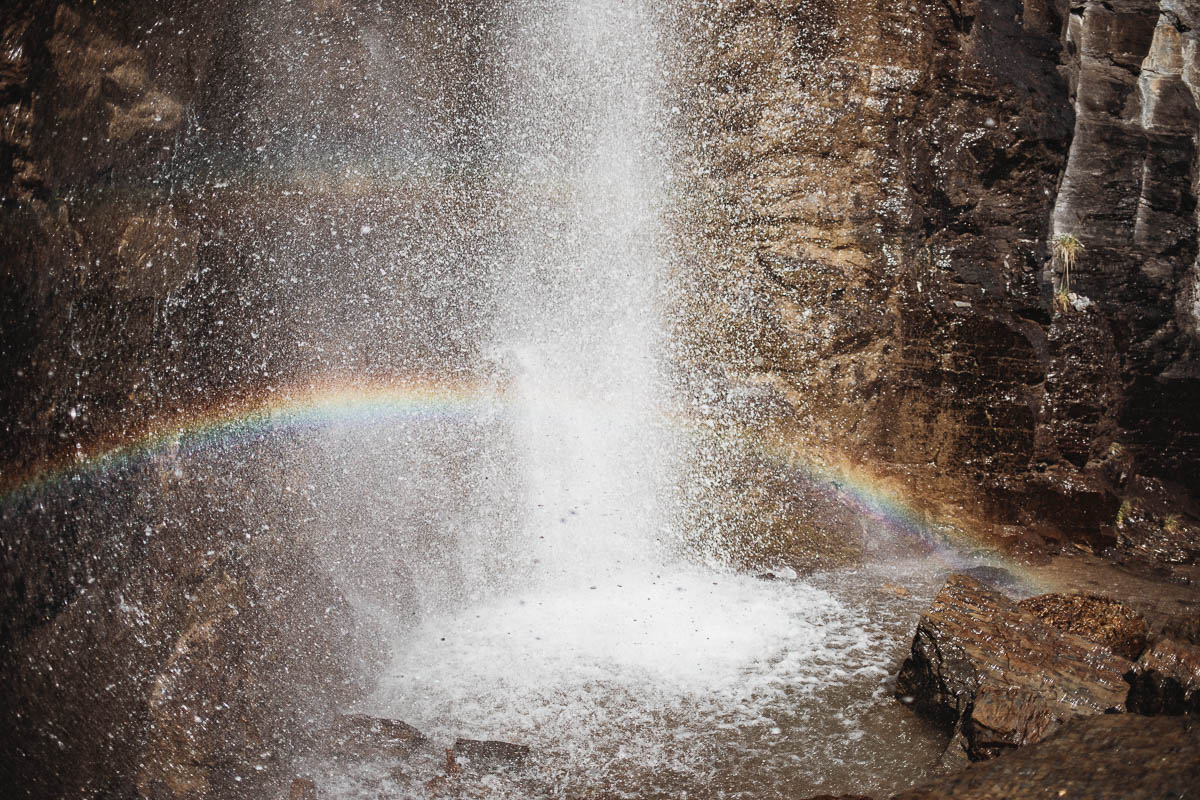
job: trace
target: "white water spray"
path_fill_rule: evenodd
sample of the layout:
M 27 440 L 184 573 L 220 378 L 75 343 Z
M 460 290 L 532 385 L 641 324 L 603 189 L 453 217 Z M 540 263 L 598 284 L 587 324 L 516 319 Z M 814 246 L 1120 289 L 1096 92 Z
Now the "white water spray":
M 660 144 L 653 126 L 659 69 L 654 56 L 655 22 L 647 6 L 636 1 L 536 2 L 518 16 L 525 22 L 514 40 L 512 72 L 523 77 L 510 100 L 515 112 L 508 127 L 510 169 L 515 173 L 524 222 L 514 234 L 513 265 L 498 337 L 514 374 L 528 496 L 527 531 L 540 546 L 542 576 L 594 577 L 630 561 L 644 563 L 668 519 L 660 503 L 673 475 L 658 412 L 663 395 L 661 343 L 665 236 L 658 216 L 666 178 Z
M 892 642 L 894 620 L 863 621 L 832 594 L 795 581 L 768 581 L 680 562 L 670 554 L 680 435 L 665 426 L 664 313 L 669 236 L 660 215 L 670 184 L 655 8 L 644 0 L 528 0 L 508 15 L 514 26 L 501 46 L 503 73 L 514 77 L 499 126 L 497 170 L 507 187 L 509 275 L 499 290 L 491 358 L 510 383 L 513 401 L 506 430 L 515 443 L 496 448 L 522 498 L 499 553 L 468 543 L 461 552 L 479 562 L 466 570 L 484 583 L 467 592 L 468 603 L 432 610 L 415 629 L 396 635 L 393 661 L 363 711 L 410 722 L 443 746 L 459 736 L 517 741 L 535 748 L 531 773 L 485 783 L 492 797 L 685 794 L 719 778 L 733 781 L 729 795 L 782 796 L 824 784 L 831 761 L 856 762 L 841 752 L 824 757 L 815 776 L 798 755 L 835 736 L 852 750 L 862 734 L 853 711 L 812 723 L 802 717 L 833 687 L 845 709 L 874 702 L 888 673 L 875 662 L 880 647 Z M 330 779 L 340 796 L 364 797 L 389 778 L 361 774 Z M 756 772 L 769 755 L 787 768 Z

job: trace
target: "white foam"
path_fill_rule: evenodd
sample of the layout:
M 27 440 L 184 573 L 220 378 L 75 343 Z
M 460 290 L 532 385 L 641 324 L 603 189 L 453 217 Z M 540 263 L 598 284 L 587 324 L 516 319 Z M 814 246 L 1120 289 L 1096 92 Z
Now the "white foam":
M 329 765 L 316 771 L 333 797 L 356 800 L 388 792 L 413 791 L 442 770 L 439 752 L 457 737 L 500 739 L 529 745 L 534 751 L 528 771 L 488 777 L 491 797 L 576 796 L 599 790 L 612 797 L 674 796 L 717 789 L 727 797 L 782 798 L 823 791 L 889 791 L 921 777 L 933 750 L 945 743 L 924 731 L 918 719 L 892 699 L 889 678 L 917 616 L 936 586 L 936 578 L 907 577 L 916 598 L 880 591 L 881 580 L 897 580 L 896 569 L 818 577 L 824 590 L 800 581 L 765 581 L 742 575 L 678 566 L 614 571 L 607 580 L 584 584 L 548 580 L 511 596 L 482 601 L 465 611 L 429 618 L 408 636 L 397 640 L 393 660 L 372 697 L 357 710 L 413 723 L 434 740 L 428 758 L 400 765 L 408 779 L 394 777 L 395 762 Z
M 376 713 L 405 719 L 434 736 L 514 739 L 558 751 L 647 749 L 645 720 L 666 713 L 704 716 L 706 724 L 741 725 L 759 723 L 764 708 L 785 693 L 823 686 L 830 678 L 827 664 L 853 658 L 852 651 L 867 644 L 851 613 L 829 594 L 802 583 L 773 583 L 737 575 L 680 569 L 618 573 L 602 583 L 544 588 L 450 617 L 428 620 L 409 638 L 397 643 L 396 658 L 371 705 Z M 697 733 L 685 726 L 671 735 L 684 738 Z M 649 739 L 664 733 L 655 728 Z

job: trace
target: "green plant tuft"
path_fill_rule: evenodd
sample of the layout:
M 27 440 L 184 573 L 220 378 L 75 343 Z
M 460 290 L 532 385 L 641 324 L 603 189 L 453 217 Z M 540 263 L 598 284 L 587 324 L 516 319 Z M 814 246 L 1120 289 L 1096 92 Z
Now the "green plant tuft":
M 1118 510 L 1116 518 L 1116 525 L 1122 528 L 1133 510 L 1133 504 L 1131 500 L 1126 499 L 1121 504 Z
M 1054 305 L 1056 309 L 1064 313 L 1070 310 L 1072 306 L 1069 300 L 1071 271 L 1076 264 L 1080 254 L 1085 248 L 1079 238 L 1071 233 L 1063 233 L 1055 236 L 1051 242 L 1053 258 L 1060 264 L 1062 268 L 1058 287 L 1055 294 Z

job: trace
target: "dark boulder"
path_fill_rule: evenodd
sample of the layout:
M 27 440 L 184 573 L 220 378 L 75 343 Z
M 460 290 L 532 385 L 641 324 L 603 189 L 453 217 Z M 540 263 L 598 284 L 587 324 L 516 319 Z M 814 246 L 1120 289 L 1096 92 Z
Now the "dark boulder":
M 428 741 L 419 730 L 401 721 L 358 714 L 341 715 L 335 720 L 331 733 L 331 746 L 338 751 L 358 754 L 374 752 L 405 755 Z
M 1132 715 L 1104 715 L 1069 721 L 1047 739 L 939 779 L 924 786 L 894 795 L 891 800 L 981 800 L 1086 798 L 1090 800 L 1152 800 L 1193 797 L 1200 782 L 1200 724 L 1187 717 L 1161 717 L 1150 719 Z
M 897 696 L 917 710 L 961 731 L 962 744 L 972 761 L 992 757 L 1007 749 L 1042 740 L 1069 719 L 1123 710 L 1128 687 L 1123 677 L 1133 664 L 1114 654 L 1107 646 L 1059 630 L 973 578 L 955 574 L 949 578 L 918 625 L 910 656 L 905 660 L 897 680 Z

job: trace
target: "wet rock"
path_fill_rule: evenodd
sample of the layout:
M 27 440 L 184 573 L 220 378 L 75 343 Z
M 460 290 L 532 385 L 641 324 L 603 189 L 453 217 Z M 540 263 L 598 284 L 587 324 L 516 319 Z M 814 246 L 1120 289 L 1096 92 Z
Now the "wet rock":
M 968 754 L 969 744 L 962 730 L 961 722 L 956 725 L 946 746 L 936 764 L 936 768 L 939 773 L 947 773 L 957 771 L 965 767 L 971 762 Z
M 311 779 L 303 778 L 295 778 L 290 785 L 289 800 L 317 800 L 317 789 L 315 784 Z
M 1192 522 L 1179 522 L 1177 517 L 1170 516 L 1160 519 L 1137 520 L 1119 527 L 1118 540 L 1123 551 L 1135 558 L 1140 558 L 1150 563 L 1195 564 L 1200 557 L 1200 526 Z
M 1135 661 L 1147 645 L 1148 625 L 1143 616 L 1115 600 L 1091 595 L 1046 594 L 1023 600 L 1018 604 L 1021 609 L 1030 612 L 1052 627 L 1063 632 L 1077 635 L 1094 642 L 1108 646 L 1115 654 Z
M 336 750 L 358 754 L 369 752 L 381 752 L 405 755 L 428 741 L 418 729 L 402 721 L 359 714 L 340 715 L 335 721 L 331 730 L 331 744 Z
M 54 159 L 46 168 L 48 182 L 60 185 L 101 173 L 119 165 L 128 171 L 145 169 L 144 165 L 160 163 L 171 155 L 168 146 L 185 120 L 184 104 L 161 86 L 137 43 L 128 43 L 90 14 L 60 4 L 53 22 L 53 33 L 46 45 L 55 80 L 48 92 L 55 100 L 51 108 L 54 140 L 40 142 L 48 150 L 62 146 L 60 137 L 70 136 L 73 146 L 62 150 L 64 158 Z
M 1191 797 L 1200 783 L 1200 725 L 1190 718 L 1148 718 L 1129 715 L 1106 715 L 1069 721 L 1047 739 L 918 787 L 893 796 L 892 800 L 1005 800 L 1012 797 L 1027 800 L 1060 800 L 1064 798 L 1086 798 L 1090 800 L 1155 800 Z
M 1105 549 L 1124 486 L 1143 474 L 1171 480 L 1175 503 L 1185 503 L 1200 486 L 1200 374 L 1196 369 L 1200 324 L 1197 308 L 1195 145 L 1197 31 L 1181 21 L 1191 4 L 1162 0 L 1077 4 L 921 2 L 905 8 L 851 3 L 844 15 L 823 6 L 749 0 L 732 4 L 706 3 L 696 32 L 694 126 L 709 138 L 697 151 L 696 197 L 708 197 L 694 312 L 687 334 L 709 351 L 728 353 L 729 371 L 773 382 L 783 403 L 756 406 L 755 424 L 778 426 L 784 437 L 898 477 L 913 496 L 947 497 L 996 524 L 1036 527 L 1049 538 Z M 1056 313 L 1052 298 L 1060 270 L 1047 243 L 1057 233 L 1075 233 L 1087 248 L 1072 275 L 1070 310 Z M 1194 558 L 1175 538 L 1147 530 L 1127 539 L 1129 545 L 1153 557 Z
M 1131 687 L 1127 702 L 1129 710 L 1145 715 L 1196 713 L 1200 712 L 1200 646 L 1168 637 L 1161 637 L 1139 659 L 1128 677 Z
M 527 759 L 531 752 L 529 746 L 493 740 L 477 740 L 458 738 L 455 743 L 452 752 L 455 760 L 461 759 L 464 764 L 471 767 L 487 769 L 510 765 L 518 765 Z
M 1200 645 L 1200 614 L 1183 614 L 1172 616 L 1163 623 L 1162 628 L 1163 635 L 1182 641 Z
M 994 757 L 1013 747 L 1041 740 L 1058 727 L 1065 718 L 1073 715 L 1073 709 L 1065 710 L 1039 687 L 1035 688 L 985 681 L 976 693 L 969 715 L 964 719 L 962 728 L 968 757 L 976 760 Z
M 338 605 L 338 596 L 311 579 L 311 566 L 291 565 L 291 574 L 273 573 L 243 557 L 222 553 L 204 567 L 200 583 L 194 586 L 182 631 L 173 641 L 170 654 L 153 679 L 145 706 L 149 724 L 136 778 L 138 796 L 158 800 L 194 800 L 225 797 L 268 776 L 291 746 L 306 742 L 308 722 L 321 714 L 321 706 L 338 702 L 346 696 L 349 671 L 332 646 L 347 647 L 336 631 L 346 624 L 345 608 Z M 311 607 L 313 601 L 325 603 L 322 614 Z M 286 686 L 303 693 L 303 700 L 292 696 Z
M 974 760 L 992 757 L 1007 749 L 1041 740 L 1070 718 L 1123 710 L 1128 687 L 1123 678 L 1132 663 L 1114 654 L 1107 646 L 1056 629 L 997 592 L 966 575 L 952 575 L 920 620 L 909 657 L 904 663 L 897 680 L 897 696 L 921 712 L 945 723 L 949 727 L 959 725 L 966 742 L 966 752 Z

